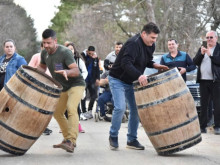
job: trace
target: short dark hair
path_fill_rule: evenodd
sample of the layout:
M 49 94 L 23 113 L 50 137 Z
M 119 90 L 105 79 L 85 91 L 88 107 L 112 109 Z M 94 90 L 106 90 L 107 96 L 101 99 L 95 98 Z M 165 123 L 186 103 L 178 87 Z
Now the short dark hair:
M 115 43 L 117 44 L 115 45 L 123 45 L 123 43 L 119 41 Z
M 93 46 L 89 46 L 88 49 L 88 51 L 95 51 L 95 47 Z
M 159 34 L 160 32 L 160 31 L 158 27 L 155 23 L 151 22 L 147 23 L 149 24 L 144 25 L 142 31 L 141 32 L 145 31 L 148 35 L 149 34 L 152 32 L 156 34 Z
M 44 32 L 42 34 L 43 39 L 45 39 L 50 38 L 50 37 L 55 39 L 56 37 L 56 32 L 54 30 L 50 29 L 48 29 L 44 30 Z
M 15 47 L 15 41 L 11 39 L 7 39 L 3 42 L 3 45 L 4 47 L 7 42 L 12 42 Z
M 176 39 L 172 38 L 171 38 L 167 41 L 175 41 L 176 44 L 178 44 L 178 41 Z

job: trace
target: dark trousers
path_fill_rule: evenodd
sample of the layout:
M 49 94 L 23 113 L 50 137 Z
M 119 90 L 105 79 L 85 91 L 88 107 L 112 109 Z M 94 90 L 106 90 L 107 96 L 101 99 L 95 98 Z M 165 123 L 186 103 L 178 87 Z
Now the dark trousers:
M 89 92 L 90 100 L 88 108 L 89 111 L 93 109 L 93 106 L 95 101 L 98 96 L 98 87 L 94 84 L 96 83 L 87 83 L 86 81 L 86 96 L 85 98 L 81 100 L 81 104 L 82 112 L 85 113 L 86 111 L 86 101 L 88 92 Z
M 98 101 L 98 105 L 100 109 L 100 112 L 101 116 L 105 116 L 105 104 L 108 102 L 113 102 L 111 91 L 105 91 L 99 96 Z
M 201 128 L 205 128 L 207 127 L 208 117 L 208 108 L 210 99 L 214 100 L 213 101 L 214 115 L 214 119 L 215 129 L 216 127 L 220 128 L 220 82 L 214 82 L 211 80 L 201 80 L 200 83 L 200 91 L 201 99 L 200 97 L 201 105 L 201 111 L 200 122 L 200 126 Z

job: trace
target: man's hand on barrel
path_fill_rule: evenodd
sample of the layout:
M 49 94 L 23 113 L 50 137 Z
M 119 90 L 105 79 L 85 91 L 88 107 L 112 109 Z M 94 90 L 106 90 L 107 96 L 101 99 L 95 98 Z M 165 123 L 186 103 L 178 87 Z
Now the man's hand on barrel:
M 138 79 L 139 82 L 141 86 L 146 86 L 148 84 L 147 77 L 146 75 L 141 75 Z
M 185 73 L 186 73 L 186 68 L 182 67 L 178 67 L 179 71 L 181 75 Z
M 159 70 L 160 71 L 164 71 L 169 69 L 168 66 L 155 63 L 153 65 L 154 68 Z

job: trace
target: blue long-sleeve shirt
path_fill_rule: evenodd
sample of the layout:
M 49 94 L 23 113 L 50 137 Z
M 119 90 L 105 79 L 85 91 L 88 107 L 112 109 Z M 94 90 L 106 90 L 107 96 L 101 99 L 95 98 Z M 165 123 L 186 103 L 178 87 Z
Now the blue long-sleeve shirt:
M 169 68 L 178 67 L 176 68 L 181 67 L 182 67 L 186 69 L 186 72 L 189 72 L 196 69 L 196 64 L 195 66 L 192 60 L 189 55 L 185 52 L 181 51 L 178 51 L 178 53 L 176 57 L 174 58 L 169 54 L 171 53 L 165 54 L 163 55 L 161 59 L 160 64 L 168 66 Z M 185 82 L 186 80 L 186 73 L 185 73 L 183 74 L 182 75 L 182 76 Z

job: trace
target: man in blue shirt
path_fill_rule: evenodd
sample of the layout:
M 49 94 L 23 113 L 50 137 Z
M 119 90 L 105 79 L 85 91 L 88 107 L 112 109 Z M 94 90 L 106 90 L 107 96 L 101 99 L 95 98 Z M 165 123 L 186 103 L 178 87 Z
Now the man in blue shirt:
M 180 51 L 178 49 L 179 44 L 178 43 L 175 39 L 170 39 L 168 42 L 168 47 L 169 53 L 162 56 L 160 64 L 168 66 L 170 68 L 177 67 L 185 82 L 186 80 L 186 72 L 189 72 L 195 69 L 196 69 L 196 67 L 193 62 L 189 55 L 186 52 Z

